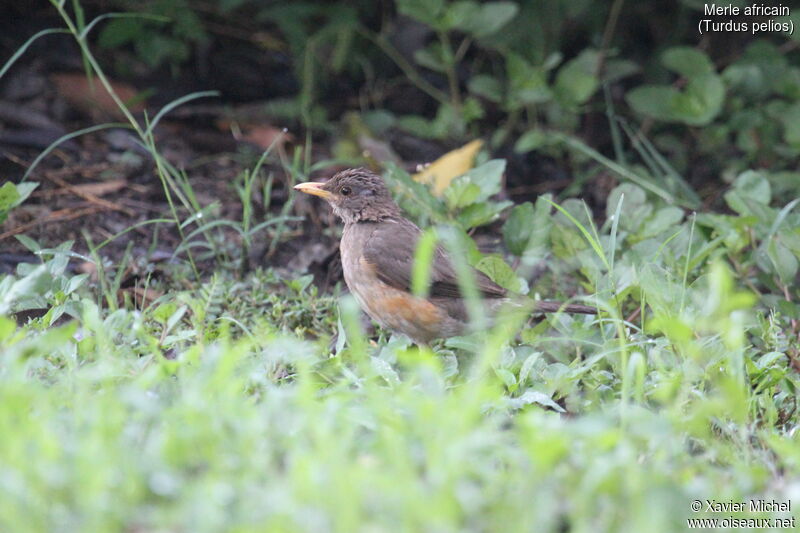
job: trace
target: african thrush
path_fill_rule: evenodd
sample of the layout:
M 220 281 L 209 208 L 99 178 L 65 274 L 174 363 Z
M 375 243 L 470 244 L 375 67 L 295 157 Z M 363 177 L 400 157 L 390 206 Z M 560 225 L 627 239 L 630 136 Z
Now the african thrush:
M 340 246 L 344 277 L 349 289 L 365 312 L 385 328 L 404 334 L 417 343 L 428 343 L 434 339 L 458 335 L 465 331 L 469 318 L 456 273 L 448 256 L 440 246 L 436 248 L 431 266 L 429 295 L 424 298 L 411 294 L 411 281 L 416 247 L 421 234 L 420 228 L 404 217 L 391 196 L 381 177 L 363 168 L 341 171 L 326 182 L 307 182 L 296 185 L 294 189 L 325 199 L 345 224 Z M 506 291 L 481 272 L 473 269 L 477 289 L 488 309 L 494 311 L 512 298 Z M 536 302 L 534 311 L 597 314 L 594 307 L 556 302 Z

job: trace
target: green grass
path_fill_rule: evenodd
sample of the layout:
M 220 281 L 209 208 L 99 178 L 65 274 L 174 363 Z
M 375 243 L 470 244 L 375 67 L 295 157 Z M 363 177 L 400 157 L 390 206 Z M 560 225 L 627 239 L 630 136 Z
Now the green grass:
M 238 257 L 221 256 L 219 272 L 193 282 L 187 260 L 150 283 L 165 294 L 154 303 L 115 302 L 120 268 L 103 268 L 99 282 L 67 272 L 71 243 L 44 251 L 31 239 L 20 239 L 41 257 L 41 265 L 20 265 L 15 275 L 0 279 L 0 504 L 0 531 L 642 531 L 685 531 L 688 518 L 785 517 L 780 513 L 696 513 L 689 508 L 693 500 L 742 501 L 761 497 L 785 503 L 796 494 L 800 462 L 798 441 L 796 338 L 790 287 L 782 280 L 792 262 L 773 248 L 797 234 L 792 202 L 782 209 L 749 201 L 764 182 L 743 177 L 726 198 L 742 215 L 705 215 L 674 220 L 671 210 L 633 185 L 622 185 L 609 198 L 609 222 L 596 228 L 582 203 L 570 199 L 555 207 L 545 200 L 517 213 L 513 227 L 525 227 L 525 216 L 537 221 L 536 231 L 518 239 L 521 266 L 546 256 L 550 271 L 530 289 L 551 296 L 578 282 L 604 311 L 599 317 L 552 315 L 538 323 L 514 314 L 502 317 L 488 330 L 420 349 L 384 332 L 365 338 L 353 300 L 319 295 L 309 276 L 289 277 L 264 269 L 237 276 Z M 44 316 L 17 325 L 13 313 L 30 308 L 49 309 Z M 777 295 L 786 302 L 770 312 Z
M 334 301 L 318 296 L 308 280 L 283 282 L 272 273 L 258 271 L 239 283 L 216 276 L 195 290 L 177 292 L 144 310 L 104 310 L 81 289 L 67 297 L 73 318 L 63 326 L 45 327 L 46 317 L 21 326 L 0 318 L 0 491 L 0 531 L 548 531 L 684 531 L 687 518 L 711 516 L 689 510 L 692 499 L 739 500 L 762 496 L 782 501 L 792 498 L 799 459 L 793 396 L 796 378 L 785 357 L 766 345 L 759 350 L 744 340 L 756 331 L 764 342 L 781 342 L 773 320 L 758 320 L 724 268 L 716 262 L 695 286 L 686 286 L 685 313 L 697 312 L 694 321 L 656 312 L 650 321 L 665 333 L 647 333 L 630 326 L 621 345 L 614 324 L 591 318 L 551 317 L 545 325 L 521 330 L 499 326 L 487 335 L 453 340 L 431 352 L 382 335 L 378 344 L 349 336 L 346 348 L 332 354 L 326 337 L 316 342 L 302 339 L 310 332 L 327 335 L 336 331 Z M 44 266 L 54 270 L 57 255 Z

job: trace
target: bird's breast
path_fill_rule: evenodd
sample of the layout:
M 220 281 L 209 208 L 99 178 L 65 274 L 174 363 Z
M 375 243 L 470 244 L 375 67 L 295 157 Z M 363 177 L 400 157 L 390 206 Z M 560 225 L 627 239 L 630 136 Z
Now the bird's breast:
M 413 296 L 408 290 L 393 287 L 381 281 L 377 275 L 376 267 L 365 259 L 363 254 L 364 246 L 374 228 L 365 225 L 356 224 L 345 228 L 340 247 L 344 277 L 349 289 L 361 307 L 371 318 L 387 328 L 404 334 L 418 342 L 428 342 L 434 338 L 452 335 L 460 330 L 461 324 L 449 317 L 445 309 L 424 298 Z

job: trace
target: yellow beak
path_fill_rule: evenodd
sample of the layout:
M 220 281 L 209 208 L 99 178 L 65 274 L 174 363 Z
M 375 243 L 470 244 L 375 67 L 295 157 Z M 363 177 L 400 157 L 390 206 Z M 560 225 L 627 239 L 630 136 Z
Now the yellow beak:
M 305 182 L 294 186 L 294 189 L 302 192 L 308 194 L 321 197 L 324 199 L 329 199 L 332 195 L 330 192 L 322 188 L 325 183 L 323 182 Z

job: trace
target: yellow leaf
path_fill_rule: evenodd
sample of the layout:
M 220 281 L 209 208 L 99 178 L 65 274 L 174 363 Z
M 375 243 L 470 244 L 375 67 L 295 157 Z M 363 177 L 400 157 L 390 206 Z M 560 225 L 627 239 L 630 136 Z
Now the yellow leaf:
M 481 140 L 474 140 L 458 149 L 448 152 L 419 172 L 412 176 L 416 181 L 430 185 L 435 196 L 440 196 L 450 183 L 454 179 L 466 173 L 473 167 L 475 156 L 483 144 Z

